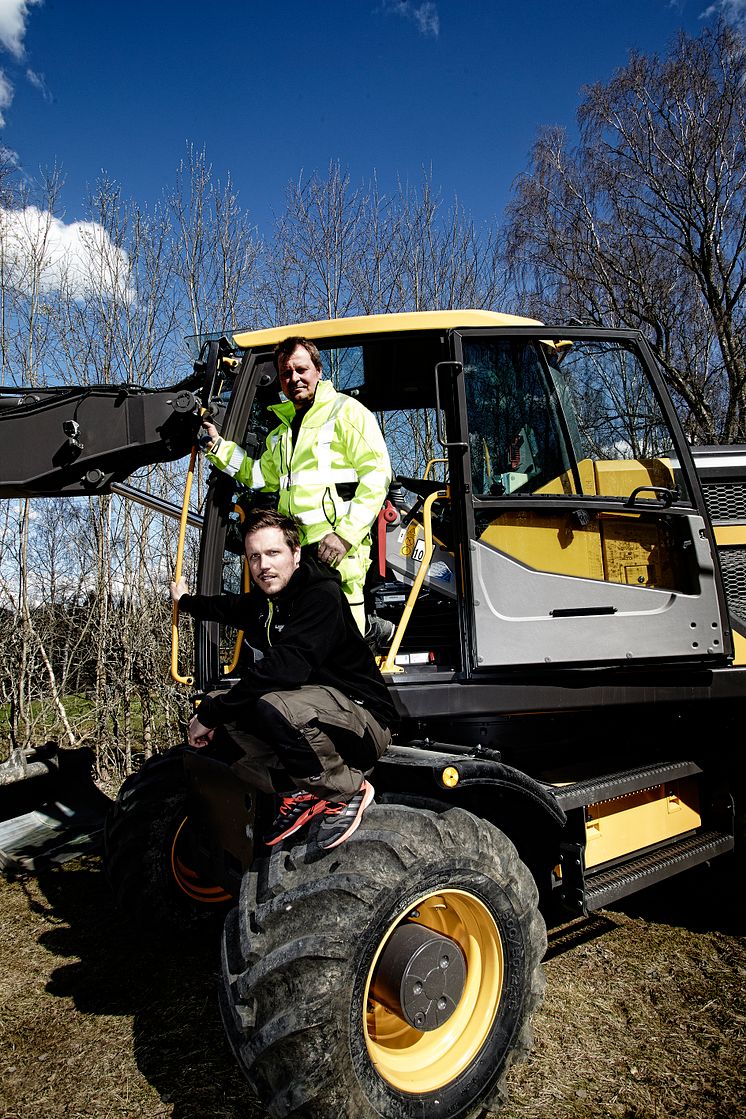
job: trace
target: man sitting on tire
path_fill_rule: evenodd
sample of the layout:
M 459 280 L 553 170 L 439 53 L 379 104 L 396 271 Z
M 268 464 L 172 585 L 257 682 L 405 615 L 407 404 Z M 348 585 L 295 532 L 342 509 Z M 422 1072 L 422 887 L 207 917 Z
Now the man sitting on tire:
M 375 792 L 366 778 L 390 741 L 394 709 L 371 652 L 354 619 L 335 570 L 301 554 L 299 527 L 295 520 L 276 511 L 257 509 L 248 514 L 244 529 L 244 545 L 253 585 L 251 594 L 190 595 L 184 577 L 171 584 L 171 595 L 181 610 L 196 618 L 226 623 L 242 630 L 254 658 L 233 687 L 205 696 L 188 727 L 188 744 L 199 749 L 210 743 L 219 727 L 244 751 L 239 766 L 257 788 L 282 795 L 279 812 L 264 841 L 272 847 L 318 818 L 317 845 L 327 850 L 345 841 L 356 829 Z

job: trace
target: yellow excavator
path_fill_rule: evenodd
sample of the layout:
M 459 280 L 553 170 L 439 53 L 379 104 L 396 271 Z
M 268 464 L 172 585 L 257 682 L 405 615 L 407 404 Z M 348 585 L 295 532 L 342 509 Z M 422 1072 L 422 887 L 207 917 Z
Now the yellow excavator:
M 746 447 L 690 448 L 651 350 L 638 332 L 538 322 L 486 311 L 466 310 L 353 318 L 210 336 L 197 340 L 195 372 L 171 389 L 148 391 L 132 386 L 0 391 L 0 497 L 119 494 L 142 502 L 201 530 L 198 590 L 209 595 L 247 586 L 239 548 L 240 519 L 251 497 L 224 474 L 212 472 L 203 516 L 190 509 L 188 484 L 183 505 L 155 501 L 126 482 L 138 465 L 191 456 L 205 411 L 254 458 L 260 455 L 279 390 L 271 357 L 274 345 L 289 334 L 313 339 L 338 390 L 355 396 L 378 416 L 397 476 L 375 526 L 368 606 L 395 631 L 379 662 L 399 718 L 395 739 L 372 776 L 377 795 L 353 838 L 332 852 L 313 851 L 312 842 L 267 850 L 258 838 L 275 805 L 239 778 L 221 752 L 195 751 L 181 744 L 144 762 L 109 804 L 87 779 L 85 759 L 44 744 L 0 767 L 0 858 L 5 869 L 32 868 L 96 846 L 103 829 L 105 868 L 119 904 L 131 915 L 180 932 L 218 924 L 222 930 L 221 1013 L 236 1059 L 270 1115 L 321 1119 L 457 1119 L 498 1107 L 507 1068 L 529 1050 L 532 1015 L 541 999 L 546 916 L 558 910 L 585 915 L 701 863 L 735 858 L 743 800 L 743 735 L 746 665 Z M 196 696 L 241 674 L 242 635 L 216 623 L 196 622 L 194 665 L 182 666 L 175 646 L 172 672 Z

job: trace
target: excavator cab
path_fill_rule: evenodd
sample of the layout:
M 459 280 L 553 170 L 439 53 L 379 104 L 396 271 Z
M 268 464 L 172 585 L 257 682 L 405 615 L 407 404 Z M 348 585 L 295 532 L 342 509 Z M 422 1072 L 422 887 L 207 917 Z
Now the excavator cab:
M 732 647 L 711 527 L 687 444 L 647 347 L 636 333 L 565 327 L 551 329 L 503 317 L 500 325 L 427 330 L 421 316 L 404 316 L 400 329 L 385 333 L 373 319 L 305 325 L 337 390 L 355 395 L 377 415 L 390 452 L 396 482 L 374 530 L 368 607 L 396 624 L 396 636 L 381 666 L 396 687 L 408 680 L 453 676 L 477 680 L 487 673 L 634 665 L 725 663 Z M 233 337 L 244 353 L 223 432 L 258 458 L 273 419 L 265 407 L 280 397 L 270 367 L 276 331 Z M 240 580 L 227 526 L 245 495 L 222 475 L 216 478 L 206 524 L 216 542 L 202 559 L 201 580 L 207 594 Z M 198 675 L 207 681 L 218 678 L 220 635 L 207 625 Z

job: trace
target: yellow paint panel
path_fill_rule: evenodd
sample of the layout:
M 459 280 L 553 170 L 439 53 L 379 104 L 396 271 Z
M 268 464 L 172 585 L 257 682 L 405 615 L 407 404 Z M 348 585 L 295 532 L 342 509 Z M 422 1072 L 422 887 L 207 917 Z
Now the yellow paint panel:
M 721 526 L 714 526 L 714 535 L 717 546 L 725 546 L 729 545 L 742 546 L 746 545 L 746 525 L 733 525 Z
M 679 553 L 670 543 L 666 526 L 656 520 L 647 521 L 636 514 L 598 514 L 586 525 L 580 525 L 571 512 L 542 514 L 526 511 L 503 513 L 486 527 L 481 537 L 482 541 L 536 570 L 629 585 L 665 587 L 683 590 L 682 575 L 679 571 Z
M 699 827 L 701 822 L 697 781 L 693 777 L 681 780 L 592 805 L 587 810 L 586 833 L 586 867 L 590 868 L 669 840 Z
M 627 497 L 639 486 L 653 486 L 672 489 L 675 483 L 669 460 L 661 459 L 648 460 L 595 460 L 596 480 L 596 493 L 602 496 L 618 496 Z M 636 500 L 657 500 L 653 493 L 641 493 Z
M 561 496 L 575 494 L 577 493 L 573 476 L 571 471 L 567 471 L 550 480 L 550 481 L 542 486 L 532 491 L 533 493 L 545 495 L 556 495 Z
M 529 512 L 516 511 L 505 514 L 487 527 L 481 537 L 482 541 L 535 569 L 565 575 L 602 579 L 604 575 L 600 546 L 598 522 L 593 521 L 584 528 L 574 523 L 569 512 L 542 516 Z
M 636 512 L 622 513 L 602 511 L 592 515 L 588 525 L 581 525 L 572 512 L 543 515 L 532 511 L 519 511 L 501 514 L 482 534 L 482 541 L 534 569 L 555 574 L 604 580 L 613 583 L 684 590 L 684 575 L 679 569 L 679 554 L 670 541 L 667 527 L 659 520 L 646 520 Z M 671 488 L 673 477 L 667 459 L 602 461 L 586 459 L 577 463 L 583 495 L 627 496 L 639 485 Z M 537 494 L 573 494 L 575 484 L 572 472 L 566 471 L 537 490 Z M 642 494 L 641 505 L 647 495 Z
M 538 494 L 573 494 L 577 493 L 573 471 L 566 471 L 557 477 L 534 491 Z M 581 488 L 581 493 L 586 496 L 596 496 L 596 480 L 593 460 L 586 459 L 579 462 L 577 466 Z
M 734 665 L 742 665 L 746 664 L 746 638 L 736 631 L 733 631 L 734 651 Z
M 646 586 L 664 587 L 683 590 L 682 577 L 677 573 L 679 553 L 673 546 L 665 524 L 657 520 L 647 520 L 620 515 L 602 515 L 600 521 L 605 579 L 610 582 Z
M 628 497 L 639 486 L 654 486 L 664 488 L 673 488 L 674 480 L 670 462 L 666 459 L 634 460 L 606 460 L 582 459 L 577 464 L 582 494 L 588 496 Z M 567 471 L 533 491 L 542 494 L 569 494 L 577 492 L 572 471 Z M 654 493 L 641 493 L 636 500 L 657 500 Z

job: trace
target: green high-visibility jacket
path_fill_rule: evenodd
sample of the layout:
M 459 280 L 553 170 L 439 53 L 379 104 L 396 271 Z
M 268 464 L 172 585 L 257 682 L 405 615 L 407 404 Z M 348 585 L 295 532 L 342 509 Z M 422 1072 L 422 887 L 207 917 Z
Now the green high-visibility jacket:
M 267 437 L 265 450 L 259 460 L 251 459 L 239 445 L 222 439 L 207 455 L 208 460 L 247 487 L 268 492 L 279 492 L 278 508 L 282 513 L 294 515 L 302 525 L 304 543 L 316 543 L 332 530 L 355 549 L 367 539 L 371 525 L 385 501 L 392 475 L 388 452 L 376 419 L 360 402 L 335 390 L 329 381 L 321 380 L 317 386 L 313 404 L 305 414 L 294 446 L 291 425 L 296 413 L 291 401 L 269 406 L 281 422 Z

